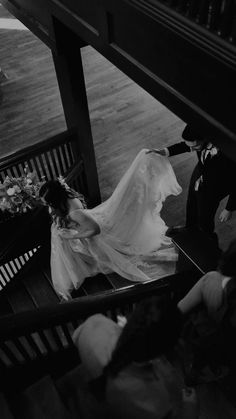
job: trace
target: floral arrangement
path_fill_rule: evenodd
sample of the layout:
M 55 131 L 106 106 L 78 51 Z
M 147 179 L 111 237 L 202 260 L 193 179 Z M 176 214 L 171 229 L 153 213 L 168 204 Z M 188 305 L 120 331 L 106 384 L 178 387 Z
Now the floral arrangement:
M 0 216 L 2 219 L 24 213 L 38 206 L 40 202 L 40 199 L 38 195 L 38 192 L 43 181 L 37 181 L 37 177 L 34 172 L 30 172 L 27 165 L 24 170 L 25 174 L 20 177 L 13 177 L 7 176 L 2 183 L 0 181 Z

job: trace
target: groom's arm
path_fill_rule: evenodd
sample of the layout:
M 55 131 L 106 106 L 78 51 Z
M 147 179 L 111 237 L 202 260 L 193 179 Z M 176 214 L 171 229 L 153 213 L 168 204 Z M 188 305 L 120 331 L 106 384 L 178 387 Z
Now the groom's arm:
M 181 142 L 174 144 L 166 148 L 166 149 L 168 152 L 167 156 L 173 156 L 181 154 L 186 152 L 190 152 L 191 150 L 189 146 L 188 147 L 184 141 L 181 141 Z
M 177 143 L 165 148 L 161 149 L 151 149 L 146 153 L 155 153 L 159 154 L 163 156 L 169 157 L 173 156 L 187 152 L 189 152 L 191 151 L 190 147 L 188 147 L 184 141 Z

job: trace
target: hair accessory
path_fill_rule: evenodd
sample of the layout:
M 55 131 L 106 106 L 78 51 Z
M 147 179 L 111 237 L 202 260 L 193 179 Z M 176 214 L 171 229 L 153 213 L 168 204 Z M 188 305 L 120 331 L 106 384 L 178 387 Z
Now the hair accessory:
M 62 175 L 61 175 L 57 178 L 59 182 L 66 190 L 70 190 L 70 188 L 67 183 L 66 184 L 64 177 L 63 179 Z

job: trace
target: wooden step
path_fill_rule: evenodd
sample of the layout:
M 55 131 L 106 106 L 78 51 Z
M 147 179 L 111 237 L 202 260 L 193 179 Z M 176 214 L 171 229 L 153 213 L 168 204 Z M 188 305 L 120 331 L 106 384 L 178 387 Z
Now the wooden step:
M 107 274 L 106 276 L 109 280 L 115 289 L 119 289 L 128 286 L 133 285 L 138 282 L 131 281 L 127 279 L 122 277 L 118 274 L 114 272 L 115 273 Z
M 14 419 L 14 417 L 11 411 L 8 403 L 4 395 L 2 394 L 0 394 L 0 415 L 1 419 Z
M 88 387 L 82 366 L 80 365 L 63 376 L 63 377 L 56 381 L 55 385 L 60 396 L 67 408 L 70 414 L 70 419 L 91 419 L 100 418 L 104 417 L 103 413 L 99 404 L 91 394 L 89 391 Z
M 94 294 L 101 293 L 105 291 L 112 290 L 114 287 L 106 276 L 105 274 L 100 273 L 95 276 L 91 277 L 85 279 L 82 286 L 85 291 L 88 295 Z
M 84 286 L 80 286 L 79 289 L 75 290 L 74 289 L 71 293 L 71 297 L 74 299 L 75 298 L 85 297 L 84 296 L 88 295 L 84 288 L 82 287 Z
M 12 314 L 13 312 L 12 306 L 10 304 L 6 296 L 6 295 L 0 295 L 0 317 L 1 317 L 5 315 Z M 0 293 L 1 294 L 1 291 Z
M 7 293 L 7 299 L 12 309 L 13 313 L 18 313 L 24 311 L 30 310 L 34 310 L 36 307 L 36 305 L 28 292 L 25 288 L 19 280 L 19 282 L 15 281 L 14 285 L 15 286 L 10 288 Z
M 60 399 L 59 395 L 54 385 L 53 380 L 48 376 L 47 375 L 24 391 L 22 395 L 18 398 L 18 402 L 14 409 L 17 410 L 17 418 L 22 419 L 53 419 L 51 418 L 60 419 L 69 419 L 70 417 L 65 407 Z
M 25 287 L 33 300 L 36 307 L 43 307 L 52 304 L 56 304 L 60 302 L 60 300 L 58 296 L 42 270 L 40 270 L 40 267 L 36 265 L 34 270 L 27 275 L 22 281 Z
M 54 289 L 51 277 L 51 273 L 50 262 L 48 261 L 44 261 L 44 264 L 41 265 L 41 268 L 45 276 L 51 285 L 52 288 Z M 87 293 L 84 289 L 83 286 L 80 286 L 78 290 L 73 290 L 71 293 L 71 297 L 74 298 L 82 297 L 87 295 Z
M 193 265 L 203 274 L 211 270 L 216 269 L 219 258 L 221 253 L 215 242 L 204 233 L 198 230 L 185 228 L 180 232 L 173 236 L 172 239 L 174 243 L 177 247 L 185 256 L 190 262 Z

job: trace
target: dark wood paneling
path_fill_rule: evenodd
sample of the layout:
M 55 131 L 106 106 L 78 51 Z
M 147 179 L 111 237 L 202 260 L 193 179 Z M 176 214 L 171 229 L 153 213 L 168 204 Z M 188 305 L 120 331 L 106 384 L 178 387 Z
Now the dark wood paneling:
M 65 6 L 68 9 L 77 15 L 83 25 L 88 27 L 91 31 L 97 34 L 99 33 L 99 26 L 98 17 L 99 13 L 100 3 L 99 1 L 94 2 L 94 0 L 79 1 L 77 0 L 63 0 L 59 2 L 58 2 Z
M 186 122 L 198 125 L 203 130 L 212 134 L 215 140 L 228 155 L 236 159 L 236 128 L 233 110 L 236 104 L 234 95 L 236 62 L 235 49 L 232 45 L 200 26 L 157 2 L 153 4 L 139 0 L 134 1 L 101 1 L 97 21 L 100 28 L 96 36 L 77 16 L 64 7 L 60 7 L 60 1 L 54 0 L 53 14 L 81 38 L 91 45 L 153 96 Z
M 187 34 L 181 33 L 177 30 L 169 28 L 165 22 L 159 22 L 133 9 L 129 6 L 124 5 L 121 13 L 116 13 L 116 9 L 110 16 L 109 23 L 111 43 L 111 48 L 115 48 L 121 55 L 126 56 L 128 60 L 136 60 L 139 67 L 143 66 L 143 70 L 146 74 L 150 72 L 166 83 L 166 88 L 173 91 L 173 95 L 182 96 L 183 102 L 189 100 L 204 111 L 226 126 L 236 133 L 236 121 L 234 117 L 234 110 L 236 106 L 236 98 L 234 93 L 236 89 L 236 80 L 235 76 L 236 66 L 236 60 L 232 57 L 227 62 L 224 56 L 216 51 L 210 51 L 206 42 L 201 46 L 187 38 Z M 226 111 L 222 113 L 222 108 L 219 104 L 219 100 L 225 105 Z

